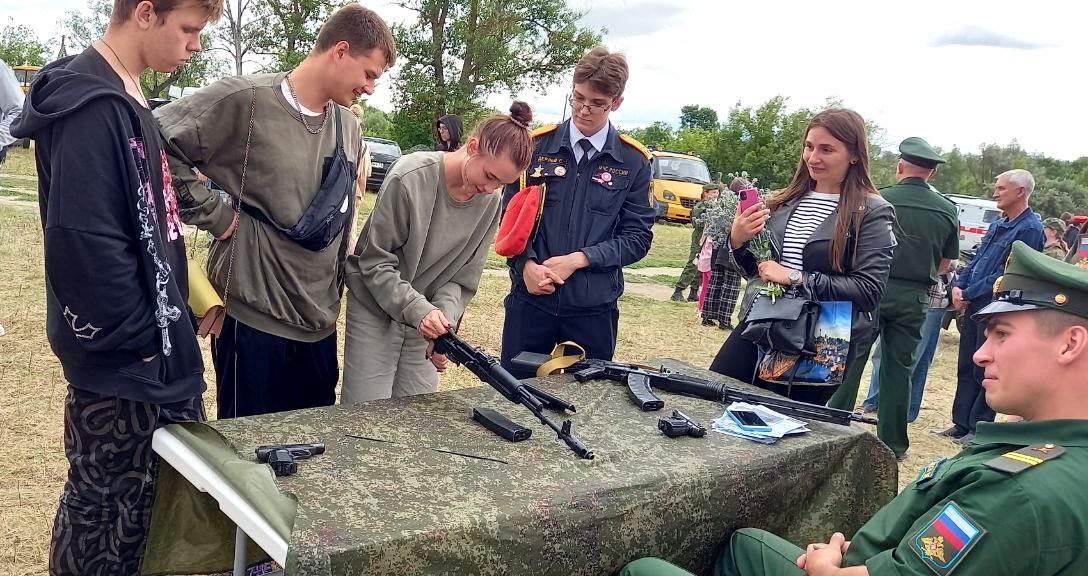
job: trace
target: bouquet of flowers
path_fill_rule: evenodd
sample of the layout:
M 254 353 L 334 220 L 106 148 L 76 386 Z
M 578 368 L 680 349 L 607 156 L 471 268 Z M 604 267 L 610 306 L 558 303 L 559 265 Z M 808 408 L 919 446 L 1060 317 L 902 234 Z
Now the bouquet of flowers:
M 704 225 L 704 234 L 711 238 L 715 247 L 721 247 L 726 246 L 738 206 L 739 195 L 727 191 L 723 193 L 716 199 L 706 201 L 705 209 L 697 221 Z M 772 245 L 770 232 L 765 229 L 749 241 L 747 247 L 748 251 L 753 254 L 758 263 L 773 259 Z M 772 298 L 772 302 L 779 296 L 783 295 L 784 287 L 780 284 L 769 282 L 758 289 Z M 746 189 L 746 193 L 758 193 L 761 200 L 767 196 L 768 191 L 755 188 L 756 179 L 751 179 L 752 187 Z M 747 173 L 743 171 L 738 174 L 730 173 L 730 177 L 738 176 L 747 178 Z

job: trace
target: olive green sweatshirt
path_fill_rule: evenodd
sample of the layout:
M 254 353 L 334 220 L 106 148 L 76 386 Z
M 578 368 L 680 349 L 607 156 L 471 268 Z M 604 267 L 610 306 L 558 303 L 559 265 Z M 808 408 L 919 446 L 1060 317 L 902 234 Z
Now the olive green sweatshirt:
M 234 215 L 230 206 L 198 182 L 190 167 L 197 168 L 234 199 L 238 197 L 251 112 L 252 86 L 257 90 L 243 202 L 258 209 L 284 229 L 295 225 L 320 188 L 323 164 L 335 151 L 335 119 L 331 114 L 319 134 L 310 134 L 303 125 L 297 109 L 284 97 L 280 85 L 286 73 L 228 77 L 155 111 L 169 159 L 182 220 L 218 236 L 227 230 Z M 222 296 L 230 268 L 228 313 L 241 322 L 266 333 L 296 341 L 315 342 L 333 333 L 339 313 L 345 245 L 342 236 L 320 252 L 303 248 L 271 226 L 242 214 L 234 235 L 233 262 L 231 266 L 231 241 L 214 242 L 209 254 L 208 277 Z M 333 113 L 340 113 L 346 158 L 357 163 L 362 140 L 357 119 L 348 109 L 333 105 Z M 322 117 L 306 117 L 311 127 L 319 125 Z
M 386 177 L 374 209 L 365 223 L 354 255 L 348 258 L 347 281 L 349 296 L 374 313 L 386 315 L 406 325 L 417 327 L 426 314 L 437 307 L 455 327 L 466 307 L 477 291 L 485 260 L 499 222 L 501 194 L 475 195 L 467 202 L 456 202 L 446 190 L 442 152 L 418 152 L 401 157 Z

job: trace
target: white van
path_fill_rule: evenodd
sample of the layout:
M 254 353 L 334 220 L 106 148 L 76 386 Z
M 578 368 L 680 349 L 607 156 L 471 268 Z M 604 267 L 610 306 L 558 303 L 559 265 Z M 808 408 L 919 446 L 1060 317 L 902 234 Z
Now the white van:
M 959 218 L 960 250 L 976 249 L 988 229 L 991 222 L 999 219 L 1002 215 L 995 202 L 991 199 L 963 195 L 945 194 L 944 196 L 956 205 Z

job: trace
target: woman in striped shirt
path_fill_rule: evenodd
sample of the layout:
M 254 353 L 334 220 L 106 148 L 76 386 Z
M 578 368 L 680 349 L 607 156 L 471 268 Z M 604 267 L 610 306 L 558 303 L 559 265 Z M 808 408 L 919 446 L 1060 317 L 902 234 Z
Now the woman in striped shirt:
M 801 159 L 791 184 L 768 199 L 766 205 L 756 205 L 736 214 L 728 242 L 733 265 L 749 279 L 741 308 L 744 319 L 762 284 L 803 285 L 814 299 L 821 301 L 849 301 L 853 305 L 848 366 L 853 364 L 858 342 L 869 337 L 873 324 L 872 312 L 877 309 L 886 283 L 895 244 L 893 232 L 894 208 L 880 197 L 869 176 L 867 138 L 863 119 L 855 112 L 845 109 L 830 109 L 817 114 L 806 129 Z M 724 342 L 710 369 L 800 400 L 824 405 L 838 385 L 794 385 L 789 391 L 786 386 L 760 381 L 755 375 L 759 354 L 754 344 L 742 338 L 744 323 Z M 748 249 L 748 241 L 767 227 L 773 240 L 773 258 L 759 262 Z

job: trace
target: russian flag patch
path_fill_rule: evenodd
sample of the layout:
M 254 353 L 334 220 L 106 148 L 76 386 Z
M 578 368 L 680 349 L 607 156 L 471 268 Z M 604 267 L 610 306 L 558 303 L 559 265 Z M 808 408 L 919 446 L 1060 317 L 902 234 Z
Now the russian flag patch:
M 986 531 L 969 517 L 955 502 L 949 501 L 935 518 L 912 538 L 911 547 L 925 564 L 939 576 L 949 575 L 984 535 Z

